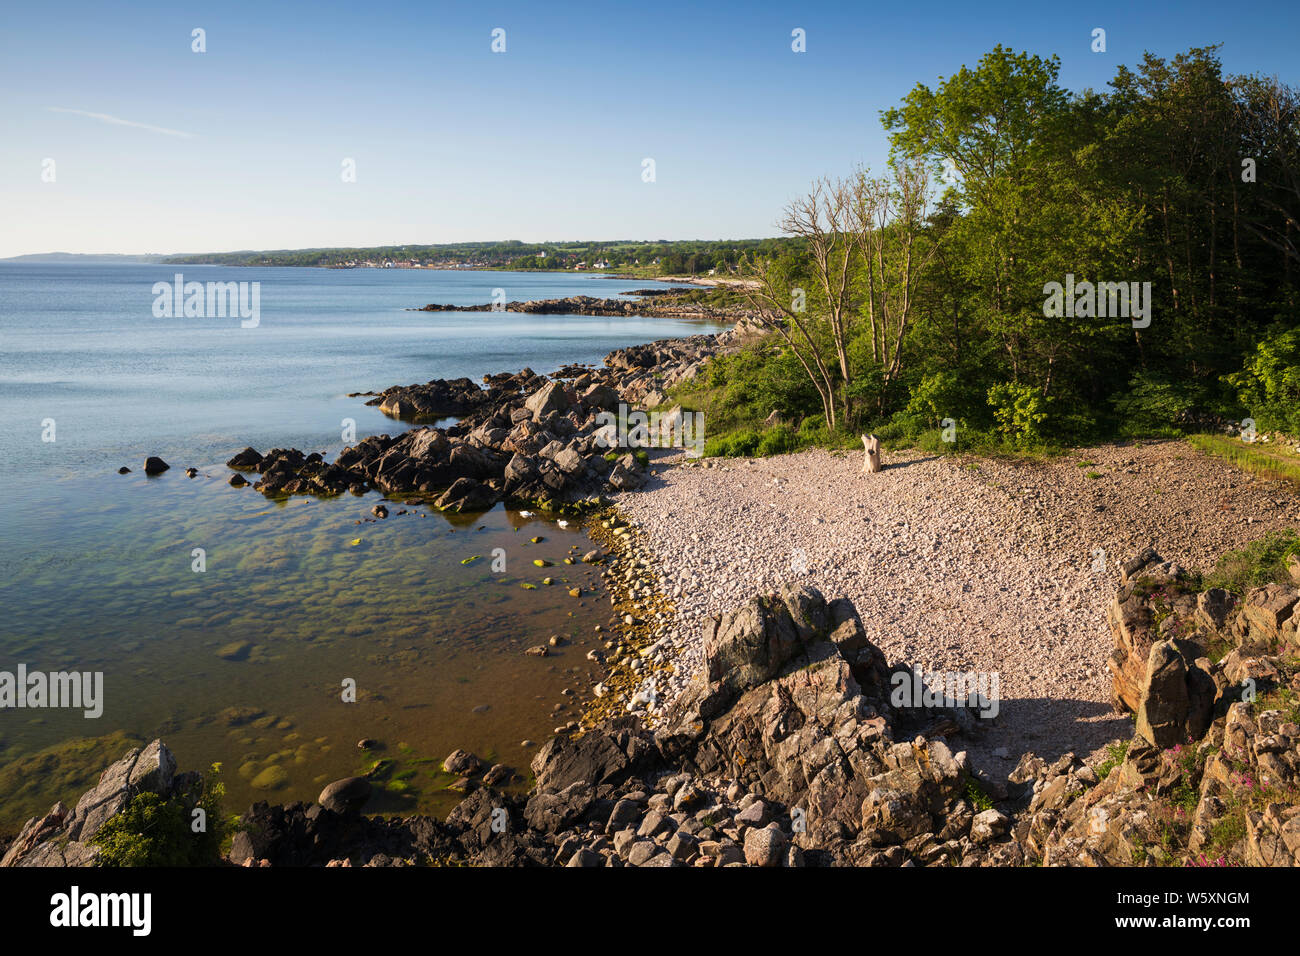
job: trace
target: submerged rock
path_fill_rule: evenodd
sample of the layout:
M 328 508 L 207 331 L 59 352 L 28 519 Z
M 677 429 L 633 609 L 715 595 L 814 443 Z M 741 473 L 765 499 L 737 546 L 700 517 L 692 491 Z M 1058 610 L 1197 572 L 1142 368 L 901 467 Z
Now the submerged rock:
M 366 778 L 354 776 L 335 781 L 324 788 L 318 798 L 318 803 L 325 808 L 338 813 L 351 813 L 358 812 L 368 799 L 372 791 L 372 786 Z

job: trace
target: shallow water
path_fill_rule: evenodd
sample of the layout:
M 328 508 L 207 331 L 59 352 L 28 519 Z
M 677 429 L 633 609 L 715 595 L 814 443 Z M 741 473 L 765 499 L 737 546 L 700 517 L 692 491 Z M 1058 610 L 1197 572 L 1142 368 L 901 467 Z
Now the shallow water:
M 232 489 L 223 461 L 246 444 L 338 453 L 342 418 L 355 419 L 357 437 L 404 428 L 344 393 L 430 379 L 598 360 L 612 347 L 713 328 L 666 320 L 402 312 L 408 304 L 487 301 L 490 287 L 506 287 L 510 299 L 600 294 L 647 285 L 569 276 L 355 270 L 184 269 L 187 278 L 262 280 L 262 322 L 251 331 L 222 319 L 154 320 L 148 287 L 177 270 L 150 266 L 0 266 L 0 403 L 7 426 L 0 434 L 0 473 L 11 493 L 0 523 L 0 669 L 103 671 L 106 706 L 97 720 L 72 710 L 0 710 L 0 831 L 13 829 L 57 799 L 72 801 L 104 765 L 100 750 L 72 757 L 68 741 L 123 732 L 143 740 L 162 735 L 185 770 L 222 762 L 229 810 L 243 810 L 253 799 L 314 799 L 324 783 L 391 759 L 369 811 L 448 810 L 456 801 L 438 764 L 458 746 L 526 771 L 534 747 L 576 712 L 553 712 L 565 687 L 581 692 L 596 679 L 585 654 L 609 614 L 595 569 L 561 563 L 591 546 L 583 533 L 498 508 L 467 520 L 392 501 L 388 520 L 367 521 L 378 494 L 272 503 L 250 489 Z M 576 641 L 546 659 L 522 654 L 553 633 Z M 173 468 L 147 479 L 140 466 L 147 454 L 161 454 Z M 41 442 L 42 421 L 56 422 L 55 442 Z M 340 699 L 347 678 L 356 681 L 356 703 Z M 491 567 L 495 547 L 506 555 L 503 573 Z M 381 744 L 366 754 L 355 745 L 363 737 Z M 34 758 L 46 748 L 61 748 L 58 760 Z M 205 568 L 196 572 L 194 549 L 203 549 Z M 100 749 L 122 749 L 120 735 Z

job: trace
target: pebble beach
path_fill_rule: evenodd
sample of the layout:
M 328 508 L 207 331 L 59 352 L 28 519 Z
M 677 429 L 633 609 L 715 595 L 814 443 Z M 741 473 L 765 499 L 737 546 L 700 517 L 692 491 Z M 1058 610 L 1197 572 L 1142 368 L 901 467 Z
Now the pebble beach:
M 1300 514 L 1294 490 L 1241 472 L 1181 442 L 1161 441 L 1083 449 L 1045 462 L 1028 463 L 904 452 L 886 455 L 882 473 L 862 474 L 862 453 L 814 449 L 765 459 L 689 459 L 679 454 L 658 458 L 646 487 L 619 495 L 616 504 L 633 525 L 675 613 L 655 650 L 666 665 L 654 671 L 657 700 L 648 713 L 662 713 L 703 666 L 703 644 L 710 619 L 783 582 L 811 583 L 829 599 L 847 596 L 859 611 L 868 637 L 893 661 L 919 665 L 928 671 L 973 671 L 999 675 L 1001 712 L 972 754 L 987 761 L 1014 760 L 1027 749 L 1049 758 L 1071 751 L 1082 756 L 1132 732 L 1130 718 L 1113 708 L 1106 660 L 1113 647 L 1105 613 L 1120 580 L 1117 565 L 1148 545 L 1190 570 L 1208 571 L 1220 554 L 1296 521 Z

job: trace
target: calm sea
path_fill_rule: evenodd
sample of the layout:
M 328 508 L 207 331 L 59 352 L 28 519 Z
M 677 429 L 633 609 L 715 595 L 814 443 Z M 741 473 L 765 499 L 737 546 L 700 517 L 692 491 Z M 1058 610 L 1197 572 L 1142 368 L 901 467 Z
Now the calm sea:
M 431 302 L 481 304 L 501 288 L 507 299 L 619 294 L 654 284 L 583 275 L 396 270 L 345 270 L 0 263 L 0 475 L 7 492 L 0 530 L 0 670 L 103 672 L 103 716 L 51 709 L 0 709 L 0 832 L 11 831 L 58 799 L 71 802 L 130 742 L 162 736 L 186 770 L 221 762 L 230 811 L 243 811 L 252 800 L 311 800 L 328 781 L 380 765 L 372 811 L 446 810 L 455 802 L 440 760 L 458 746 L 526 770 L 534 747 L 574 714 L 563 689 L 583 690 L 595 677 L 585 655 L 609 609 L 601 592 L 574 600 L 563 583 L 599 588 L 596 574 L 561 562 L 589 546 L 584 535 L 501 508 L 475 519 L 446 518 L 422 506 L 380 522 L 366 522 L 379 495 L 271 503 L 250 489 L 231 489 L 223 461 L 246 445 L 338 453 L 346 418 L 355 421 L 356 437 L 405 428 L 346 393 L 450 377 L 596 361 L 619 346 L 715 330 L 706 324 L 659 319 L 404 311 Z M 260 323 L 243 329 L 238 318 L 155 318 L 153 285 L 179 273 L 188 281 L 260 282 Z M 543 660 L 521 652 L 559 632 L 576 643 Z M 155 453 L 173 465 L 163 476 L 145 478 L 141 463 Z M 495 574 L 486 558 L 499 546 L 507 553 L 507 571 Z M 356 703 L 344 701 L 345 682 L 356 682 Z M 355 746 L 362 737 L 379 741 L 368 754 Z M 534 558 L 555 562 L 541 572 Z

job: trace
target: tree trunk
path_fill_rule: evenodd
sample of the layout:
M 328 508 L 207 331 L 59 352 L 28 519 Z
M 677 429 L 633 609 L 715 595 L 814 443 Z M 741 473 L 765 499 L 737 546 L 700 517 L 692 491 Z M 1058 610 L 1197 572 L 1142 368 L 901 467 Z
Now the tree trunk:
M 878 473 L 883 469 L 879 447 L 879 439 L 874 435 L 862 435 L 864 446 L 864 456 L 863 473 Z

